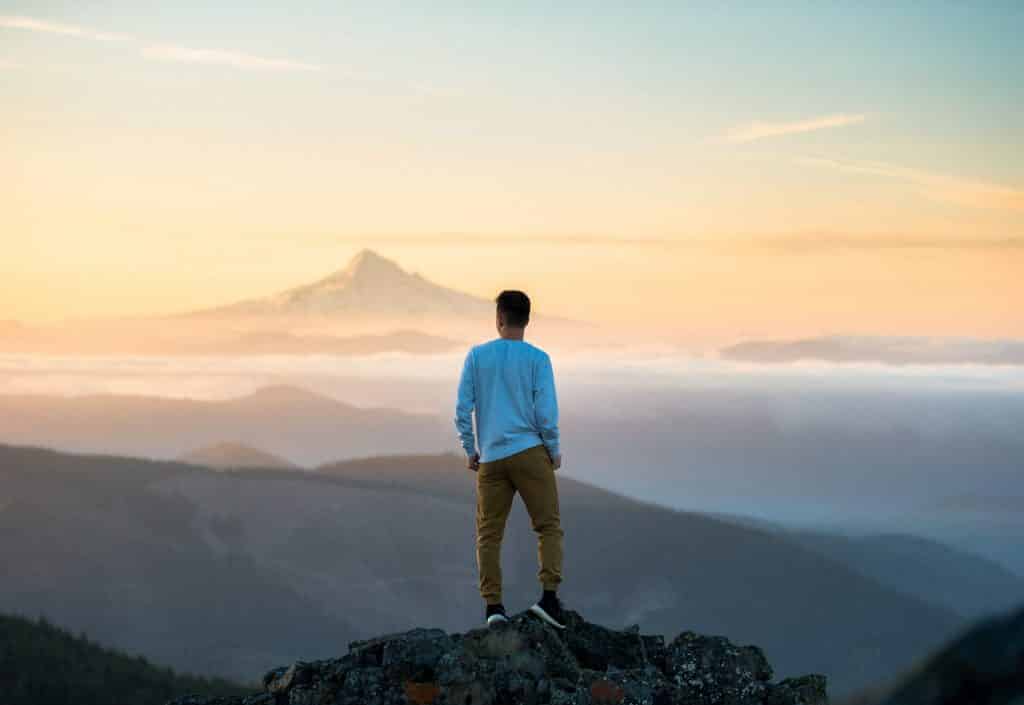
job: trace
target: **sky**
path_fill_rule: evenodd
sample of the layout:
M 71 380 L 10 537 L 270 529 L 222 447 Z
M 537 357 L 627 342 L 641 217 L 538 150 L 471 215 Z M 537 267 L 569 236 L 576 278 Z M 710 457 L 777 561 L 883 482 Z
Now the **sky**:
M 581 319 L 645 323 L 700 340 L 846 333 L 1024 337 L 1024 124 L 1024 5 L 1017 3 L 637 3 L 615 9 L 604 3 L 303 3 L 300 9 L 279 3 L 0 2 L 0 318 L 49 323 L 67 318 L 173 312 L 260 295 L 322 277 L 366 246 L 442 284 L 486 296 L 509 286 L 526 289 L 549 310 Z

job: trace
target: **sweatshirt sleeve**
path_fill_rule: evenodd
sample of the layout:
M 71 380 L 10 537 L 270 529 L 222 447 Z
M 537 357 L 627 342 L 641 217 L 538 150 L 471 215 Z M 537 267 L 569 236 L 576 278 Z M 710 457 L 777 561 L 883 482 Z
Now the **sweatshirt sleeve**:
M 545 354 L 539 360 L 534 384 L 533 397 L 539 431 L 542 441 L 553 458 L 560 456 L 560 440 L 558 422 L 559 416 L 553 371 L 549 355 Z
M 455 419 L 455 423 L 462 447 L 468 456 L 476 455 L 476 449 L 472 413 L 475 407 L 475 392 L 473 368 L 473 354 L 471 349 L 466 356 L 458 387 Z

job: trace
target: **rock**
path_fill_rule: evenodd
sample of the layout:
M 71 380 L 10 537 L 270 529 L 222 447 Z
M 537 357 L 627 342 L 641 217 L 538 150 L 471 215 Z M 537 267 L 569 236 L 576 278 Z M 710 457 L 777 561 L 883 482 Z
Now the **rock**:
M 267 693 L 262 693 L 243 697 L 223 697 L 193 696 L 186 696 L 170 701 L 176 705 L 276 705 L 275 697 Z
M 640 634 L 639 629 L 615 630 L 589 623 L 570 611 L 566 631 L 557 630 L 526 613 L 515 616 L 505 625 L 453 635 L 434 629 L 422 629 L 351 643 L 348 654 L 336 659 L 297 663 L 269 671 L 263 678 L 264 693 L 241 698 L 201 698 L 186 695 L 168 705 L 712 705 L 820 705 L 826 702 L 824 676 L 808 676 L 771 683 L 772 672 L 760 648 L 735 645 L 726 639 L 685 632 L 667 646 L 662 636 Z
M 692 632 L 683 632 L 668 647 L 666 673 L 688 702 L 694 705 L 712 705 L 725 702 L 738 705 L 757 705 L 764 701 L 772 671 L 763 652 L 755 646 L 738 647 L 722 637 L 712 637 L 699 635 Z
M 298 662 L 285 669 L 276 669 L 265 675 L 263 680 L 265 689 L 271 695 L 286 692 L 294 686 L 306 685 L 312 681 L 312 670 L 308 663 Z
M 656 636 L 640 635 L 638 627 L 623 631 L 617 631 L 585 622 L 579 615 L 569 612 L 567 618 L 566 642 L 581 667 L 597 670 L 638 668 L 650 662 L 664 670 L 666 651 L 664 639 L 661 635 Z

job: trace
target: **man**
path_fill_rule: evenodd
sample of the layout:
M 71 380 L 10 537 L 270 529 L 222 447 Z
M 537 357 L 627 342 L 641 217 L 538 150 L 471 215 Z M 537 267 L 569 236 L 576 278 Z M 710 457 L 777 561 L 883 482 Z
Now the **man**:
M 502 601 L 501 542 L 515 493 L 520 493 L 538 537 L 539 577 L 543 590 L 541 598 L 529 611 L 557 628 L 564 629 L 563 611 L 556 592 L 562 580 L 562 537 L 555 472 L 561 465 L 557 405 L 552 366 L 548 354 L 523 340 L 530 313 L 530 299 L 521 291 L 505 290 L 496 299 L 496 327 L 500 337 L 472 348 L 466 356 L 458 388 L 455 423 L 470 469 L 477 472 L 477 501 L 476 524 L 480 593 L 486 603 L 485 619 L 489 627 L 508 620 Z M 476 414 L 476 439 L 471 415 Z

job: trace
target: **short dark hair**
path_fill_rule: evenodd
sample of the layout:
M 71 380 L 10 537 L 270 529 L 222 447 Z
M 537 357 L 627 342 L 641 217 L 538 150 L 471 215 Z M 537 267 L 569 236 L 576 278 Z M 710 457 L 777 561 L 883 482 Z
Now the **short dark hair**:
M 530 299 L 524 292 L 516 290 L 504 290 L 496 297 L 497 311 L 504 314 L 506 323 L 513 326 L 526 326 L 529 322 L 531 307 Z

